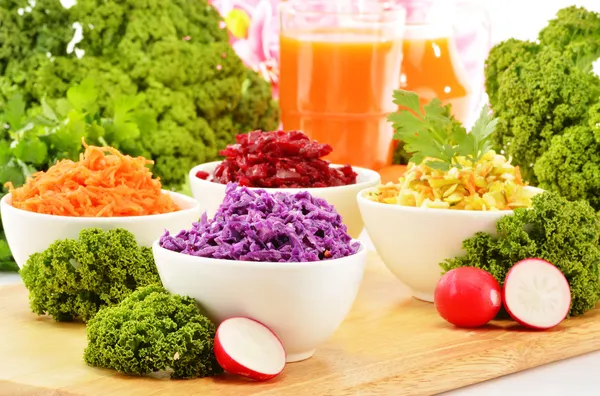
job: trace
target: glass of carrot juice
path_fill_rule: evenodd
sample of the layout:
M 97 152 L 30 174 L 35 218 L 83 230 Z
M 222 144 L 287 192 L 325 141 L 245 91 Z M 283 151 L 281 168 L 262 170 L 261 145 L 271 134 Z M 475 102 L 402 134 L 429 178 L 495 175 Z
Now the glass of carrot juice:
M 459 9 L 455 0 L 396 0 L 407 9 L 406 27 L 403 42 L 403 61 L 401 71 L 400 88 L 418 93 L 423 105 L 434 98 L 438 98 L 445 104 L 452 104 L 452 114 L 462 123 L 467 123 L 472 113 L 472 88 L 463 63 L 459 58 L 455 40 L 455 22 Z
M 280 61 L 279 96 L 282 122 L 284 130 L 301 130 L 313 139 L 333 146 L 333 152 L 326 158 L 333 163 L 346 164 L 375 169 L 391 164 L 393 131 L 386 119 L 387 115 L 396 110 L 393 100 L 393 91 L 400 86 L 400 69 L 402 58 L 402 42 L 406 12 L 404 8 L 377 0 L 301 0 L 282 3 L 280 11 Z

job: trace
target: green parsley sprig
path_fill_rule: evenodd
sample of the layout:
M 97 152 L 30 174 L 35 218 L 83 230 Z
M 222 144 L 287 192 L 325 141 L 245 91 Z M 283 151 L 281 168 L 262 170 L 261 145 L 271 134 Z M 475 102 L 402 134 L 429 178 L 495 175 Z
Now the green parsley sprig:
M 487 105 L 482 110 L 470 133 L 451 116 L 449 106 L 443 106 L 440 100 L 436 98 L 421 107 L 419 96 L 413 92 L 397 89 L 394 93 L 394 103 L 399 106 L 399 110 L 389 115 L 388 120 L 395 130 L 394 138 L 403 142 L 407 152 L 411 154 L 410 162 L 420 165 L 427 158 L 427 166 L 437 170 L 446 171 L 454 167 L 460 169 L 462 165 L 457 161 L 458 157 L 463 157 L 473 164 L 482 158 L 481 157 L 492 149 L 491 135 L 494 131 L 498 120 L 493 118 Z

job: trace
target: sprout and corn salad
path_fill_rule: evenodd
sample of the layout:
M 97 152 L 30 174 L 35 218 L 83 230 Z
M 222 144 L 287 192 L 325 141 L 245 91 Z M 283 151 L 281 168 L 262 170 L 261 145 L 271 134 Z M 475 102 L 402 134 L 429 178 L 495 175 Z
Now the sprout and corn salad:
M 389 183 L 378 187 L 376 191 L 369 193 L 366 198 L 376 202 L 406 206 L 448 209 L 486 211 L 512 210 L 516 208 L 530 207 L 533 192 L 527 189 L 521 177 L 519 168 L 512 165 L 511 161 L 493 151 L 489 151 L 473 164 L 464 157 L 457 157 L 456 161 L 460 167 L 453 167 L 447 171 L 437 170 L 427 166 L 427 161 L 436 161 L 432 159 L 425 160 L 420 164 L 409 163 L 405 174 L 399 180 L 398 184 Z

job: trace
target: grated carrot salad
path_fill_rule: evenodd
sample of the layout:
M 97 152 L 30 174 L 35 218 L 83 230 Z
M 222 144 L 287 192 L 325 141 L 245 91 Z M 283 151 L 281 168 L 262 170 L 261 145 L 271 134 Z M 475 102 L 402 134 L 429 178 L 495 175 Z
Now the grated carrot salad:
M 16 188 L 10 182 L 5 184 L 12 195 L 12 205 L 16 208 L 44 214 L 79 217 L 114 217 L 152 215 L 177 211 L 178 207 L 169 195 L 163 194 L 160 179 L 153 179 L 150 169 L 146 166 L 154 162 L 141 157 L 134 158 L 120 153 L 116 148 L 89 146 L 84 143 L 85 150 L 77 162 L 70 160 L 61 160 L 44 172 L 39 172 L 30 177 L 23 186 Z

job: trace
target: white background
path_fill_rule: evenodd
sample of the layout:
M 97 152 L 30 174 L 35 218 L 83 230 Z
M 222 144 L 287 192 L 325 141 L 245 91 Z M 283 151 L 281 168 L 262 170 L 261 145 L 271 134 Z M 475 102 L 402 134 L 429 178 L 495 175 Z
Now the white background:
M 493 29 L 492 34 L 494 42 L 498 42 L 511 37 L 522 39 L 526 39 L 535 40 L 539 31 L 546 25 L 548 19 L 553 18 L 557 10 L 573 5 L 583 6 L 590 10 L 600 12 L 600 0 L 582 0 L 578 1 L 572 0 L 480 0 L 486 6 L 490 14 Z
M 600 352 L 545 366 L 447 393 L 452 396 L 577 396 L 600 396 Z M 558 0 L 480 0 L 489 9 L 493 30 L 492 36 L 495 43 L 510 37 L 535 40 L 537 33 L 546 23 L 548 19 L 552 18 L 558 9 L 575 4 L 600 12 L 600 0 L 584 0 L 580 1 Z M 18 275 L 0 274 L 0 284 L 11 283 L 18 281 Z

